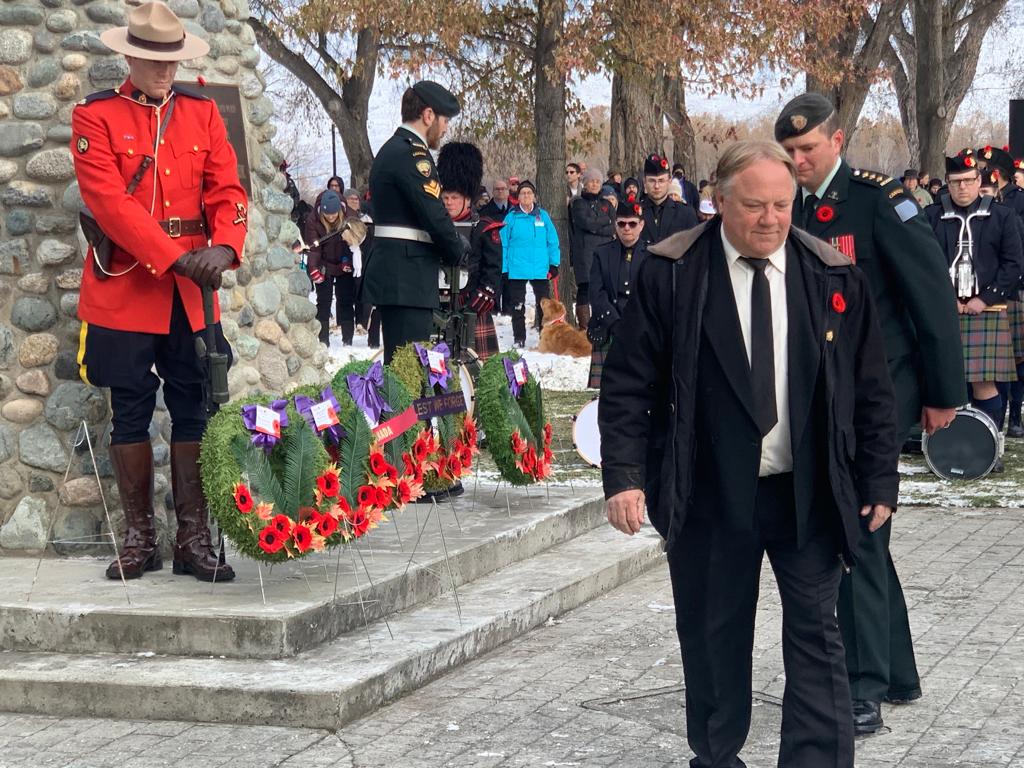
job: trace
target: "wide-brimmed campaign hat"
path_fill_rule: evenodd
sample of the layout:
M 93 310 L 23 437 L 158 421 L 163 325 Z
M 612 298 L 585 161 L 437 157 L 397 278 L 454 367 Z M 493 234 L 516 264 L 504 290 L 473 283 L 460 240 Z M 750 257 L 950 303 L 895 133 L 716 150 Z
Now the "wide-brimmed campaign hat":
M 100 34 L 101 41 L 114 52 L 142 59 L 158 61 L 179 61 L 197 58 L 206 54 L 210 48 L 206 41 L 185 31 L 183 24 L 173 11 L 162 2 L 150 1 L 134 9 L 128 14 L 128 26 L 109 29 Z

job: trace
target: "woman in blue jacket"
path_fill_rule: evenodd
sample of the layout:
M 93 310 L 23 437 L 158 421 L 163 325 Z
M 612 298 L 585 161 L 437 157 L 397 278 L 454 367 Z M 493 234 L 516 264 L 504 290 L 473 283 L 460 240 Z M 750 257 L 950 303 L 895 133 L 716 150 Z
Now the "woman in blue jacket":
M 548 213 L 536 205 L 536 189 L 532 182 L 525 180 L 519 186 L 518 205 L 510 210 L 500 231 L 503 253 L 503 273 L 507 275 L 509 282 L 509 292 L 512 302 L 512 321 L 515 346 L 524 347 L 526 341 L 525 308 L 526 287 L 528 282 L 532 287 L 536 303 L 537 325 L 541 323 L 541 299 L 549 297 L 549 280 L 557 276 L 560 256 L 558 235 Z

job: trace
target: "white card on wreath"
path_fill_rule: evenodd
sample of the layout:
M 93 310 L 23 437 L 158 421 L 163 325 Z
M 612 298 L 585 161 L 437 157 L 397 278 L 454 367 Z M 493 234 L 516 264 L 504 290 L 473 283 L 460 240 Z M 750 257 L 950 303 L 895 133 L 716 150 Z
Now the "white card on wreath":
M 521 386 L 527 383 L 526 363 L 522 361 L 520 361 L 513 364 L 513 370 L 516 382 Z
M 431 372 L 438 374 L 442 374 L 446 373 L 445 359 L 443 354 L 432 350 L 428 350 L 428 361 Z
M 311 406 L 311 413 L 315 424 L 318 431 L 322 431 L 340 423 L 332 404 L 328 401 L 324 401 Z
M 255 429 L 258 432 L 280 438 L 281 434 L 280 429 L 280 415 L 274 410 L 265 406 L 257 405 L 256 410 Z

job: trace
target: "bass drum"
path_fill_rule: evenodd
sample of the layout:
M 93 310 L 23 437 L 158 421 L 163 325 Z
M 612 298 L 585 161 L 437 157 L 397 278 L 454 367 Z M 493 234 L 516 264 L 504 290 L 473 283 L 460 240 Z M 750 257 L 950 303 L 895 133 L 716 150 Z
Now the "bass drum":
M 459 374 L 461 386 L 466 404 L 466 412 L 471 419 L 473 417 L 475 406 L 475 387 L 474 380 L 468 363 L 459 364 L 457 368 Z
M 1001 436 L 995 424 L 987 414 L 970 405 L 960 409 L 949 427 L 938 431 L 930 436 L 925 433 L 922 437 L 922 450 L 928 467 L 936 475 L 947 480 L 972 480 L 985 477 L 992 469 L 1002 452 Z
M 573 445 L 577 452 L 584 461 L 592 466 L 601 468 L 601 439 L 598 424 L 598 399 L 596 398 L 584 406 L 573 419 Z

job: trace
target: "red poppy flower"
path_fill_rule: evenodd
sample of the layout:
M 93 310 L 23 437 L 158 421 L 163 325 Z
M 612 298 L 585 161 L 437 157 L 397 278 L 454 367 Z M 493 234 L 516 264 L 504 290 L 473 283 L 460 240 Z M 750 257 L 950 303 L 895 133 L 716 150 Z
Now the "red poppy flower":
M 399 503 L 402 505 L 408 504 L 411 500 L 412 494 L 412 490 L 408 480 L 402 479 L 397 483 L 397 491 Z
M 830 222 L 834 218 L 835 214 L 834 208 L 828 205 L 821 205 L 816 210 L 815 215 L 818 221 L 824 223 Z
M 463 467 L 461 462 L 458 456 L 453 454 L 449 457 L 448 462 L 449 471 L 453 478 L 457 478 L 461 475 Z
M 300 553 L 304 553 L 308 551 L 312 544 L 312 532 L 308 527 L 302 524 L 296 524 L 292 532 L 292 539 L 295 544 L 296 548 Z
M 429 447 L 422 437 L 416 440 L 413 446 L 413 451 L 416 461 L 421 462 L 425 461 L 429 453 Z
M 837 313 L 844 313 L 846 309 L 846 304 L 843 295 L 839 292 L 834 292 L 831 299 L 832 307 Z
M 467 446 L 459 455 L 459 459 L 465 469 L 471 469 L 472 465 L 472 452 Z
M 277 553 L 284 546 L 287 536 L 279 531 L 271 524 L 262 529 L 259 535 L 259 546 L 265 552 L 269 554 Z
M 370 524 L 369 517 L 365 509 L 361 508 L 353 513 L 350 522 L 354 536 L 357 538 L 365 534 L 369 528 Z
M 327 538 L 334 534 L 337 530 L 339 525 L 338 521 L 334 518 L 328 515 L 322 516 L 316 526 L 317 533 L 322 537 Z
M 298 510 L 299 520 L 303 522 L 308 521 L 313 521 L 313 525 L 322 515 L 317 509 L 310 507 L 303 507 Z
M 972 157 L 966 156 L 963 160 L 965 167 L 972 168 L 976 165 L 975 161 Z
M 404 474 L 411 475 L 415 473 L 415 465 L 410 454 L 406 452 L 402 454 L 402 460 L 404 467 Z
M 343 516 L 347 519 L 351 517 L 352 511 L 351 507 L 348 501 L 343 497 L 339 497 L 337 502 L 339 510 Z
M 371 471 L 376 475 L 385 475 L 388 463 L 382 452 L 375 452 L 371 453 L 369 462 Z
M 668 169 L 669 166 L 667 161 L 664 157 L 660 159 L 660 164 L 663 169 Z
M 386 468 L 386 475 L 389 481 L 392 483 L 398 482 L 397 481 L 399 474 L 397 469 L 393 464 L 388 464 Z
M 333 498 L 337 496 L 340 490 L 340 485 L 337 472 L 328 470 L 317 478 L 317 486 L 321 493 L 326 497 Z
M 467 441 L 475 444 L 477 440 L 477 428 L 474 421 L 468 415 L 464 422 L 464 429 Z
M 546 441 L 550 441 L 552 437 L 553 432 L 551 423 L 549 422 L 545 424 L 543 429 L 544 433 L 544 437 Z
M 553 458 L 553 454 L 550 448 L 545 447 L 543 453 L 543 458 L 546 464 L 551 462 Z
M 360 507 L 371 506 L 376 503 L 376 490 L 373 486 L 367 485 L 362 485 L 357 492 L 357 502 Z
M 282 513 L 274 516 L 270 524 L 271 526 L 281 534 L 286 537 L 290 535 L 293 525 L 292 519 Z
M 375 488 L 375 503 L 377 507 L 386 508 L 390 506 L 392 502 L 392 490 L 389 488 Z
M 252 496 L 248 488 L 243 483 L 237 483 L 234 489 L 234 498 L 237 509 L 244 514 L 251 512 L 254 504 Z

